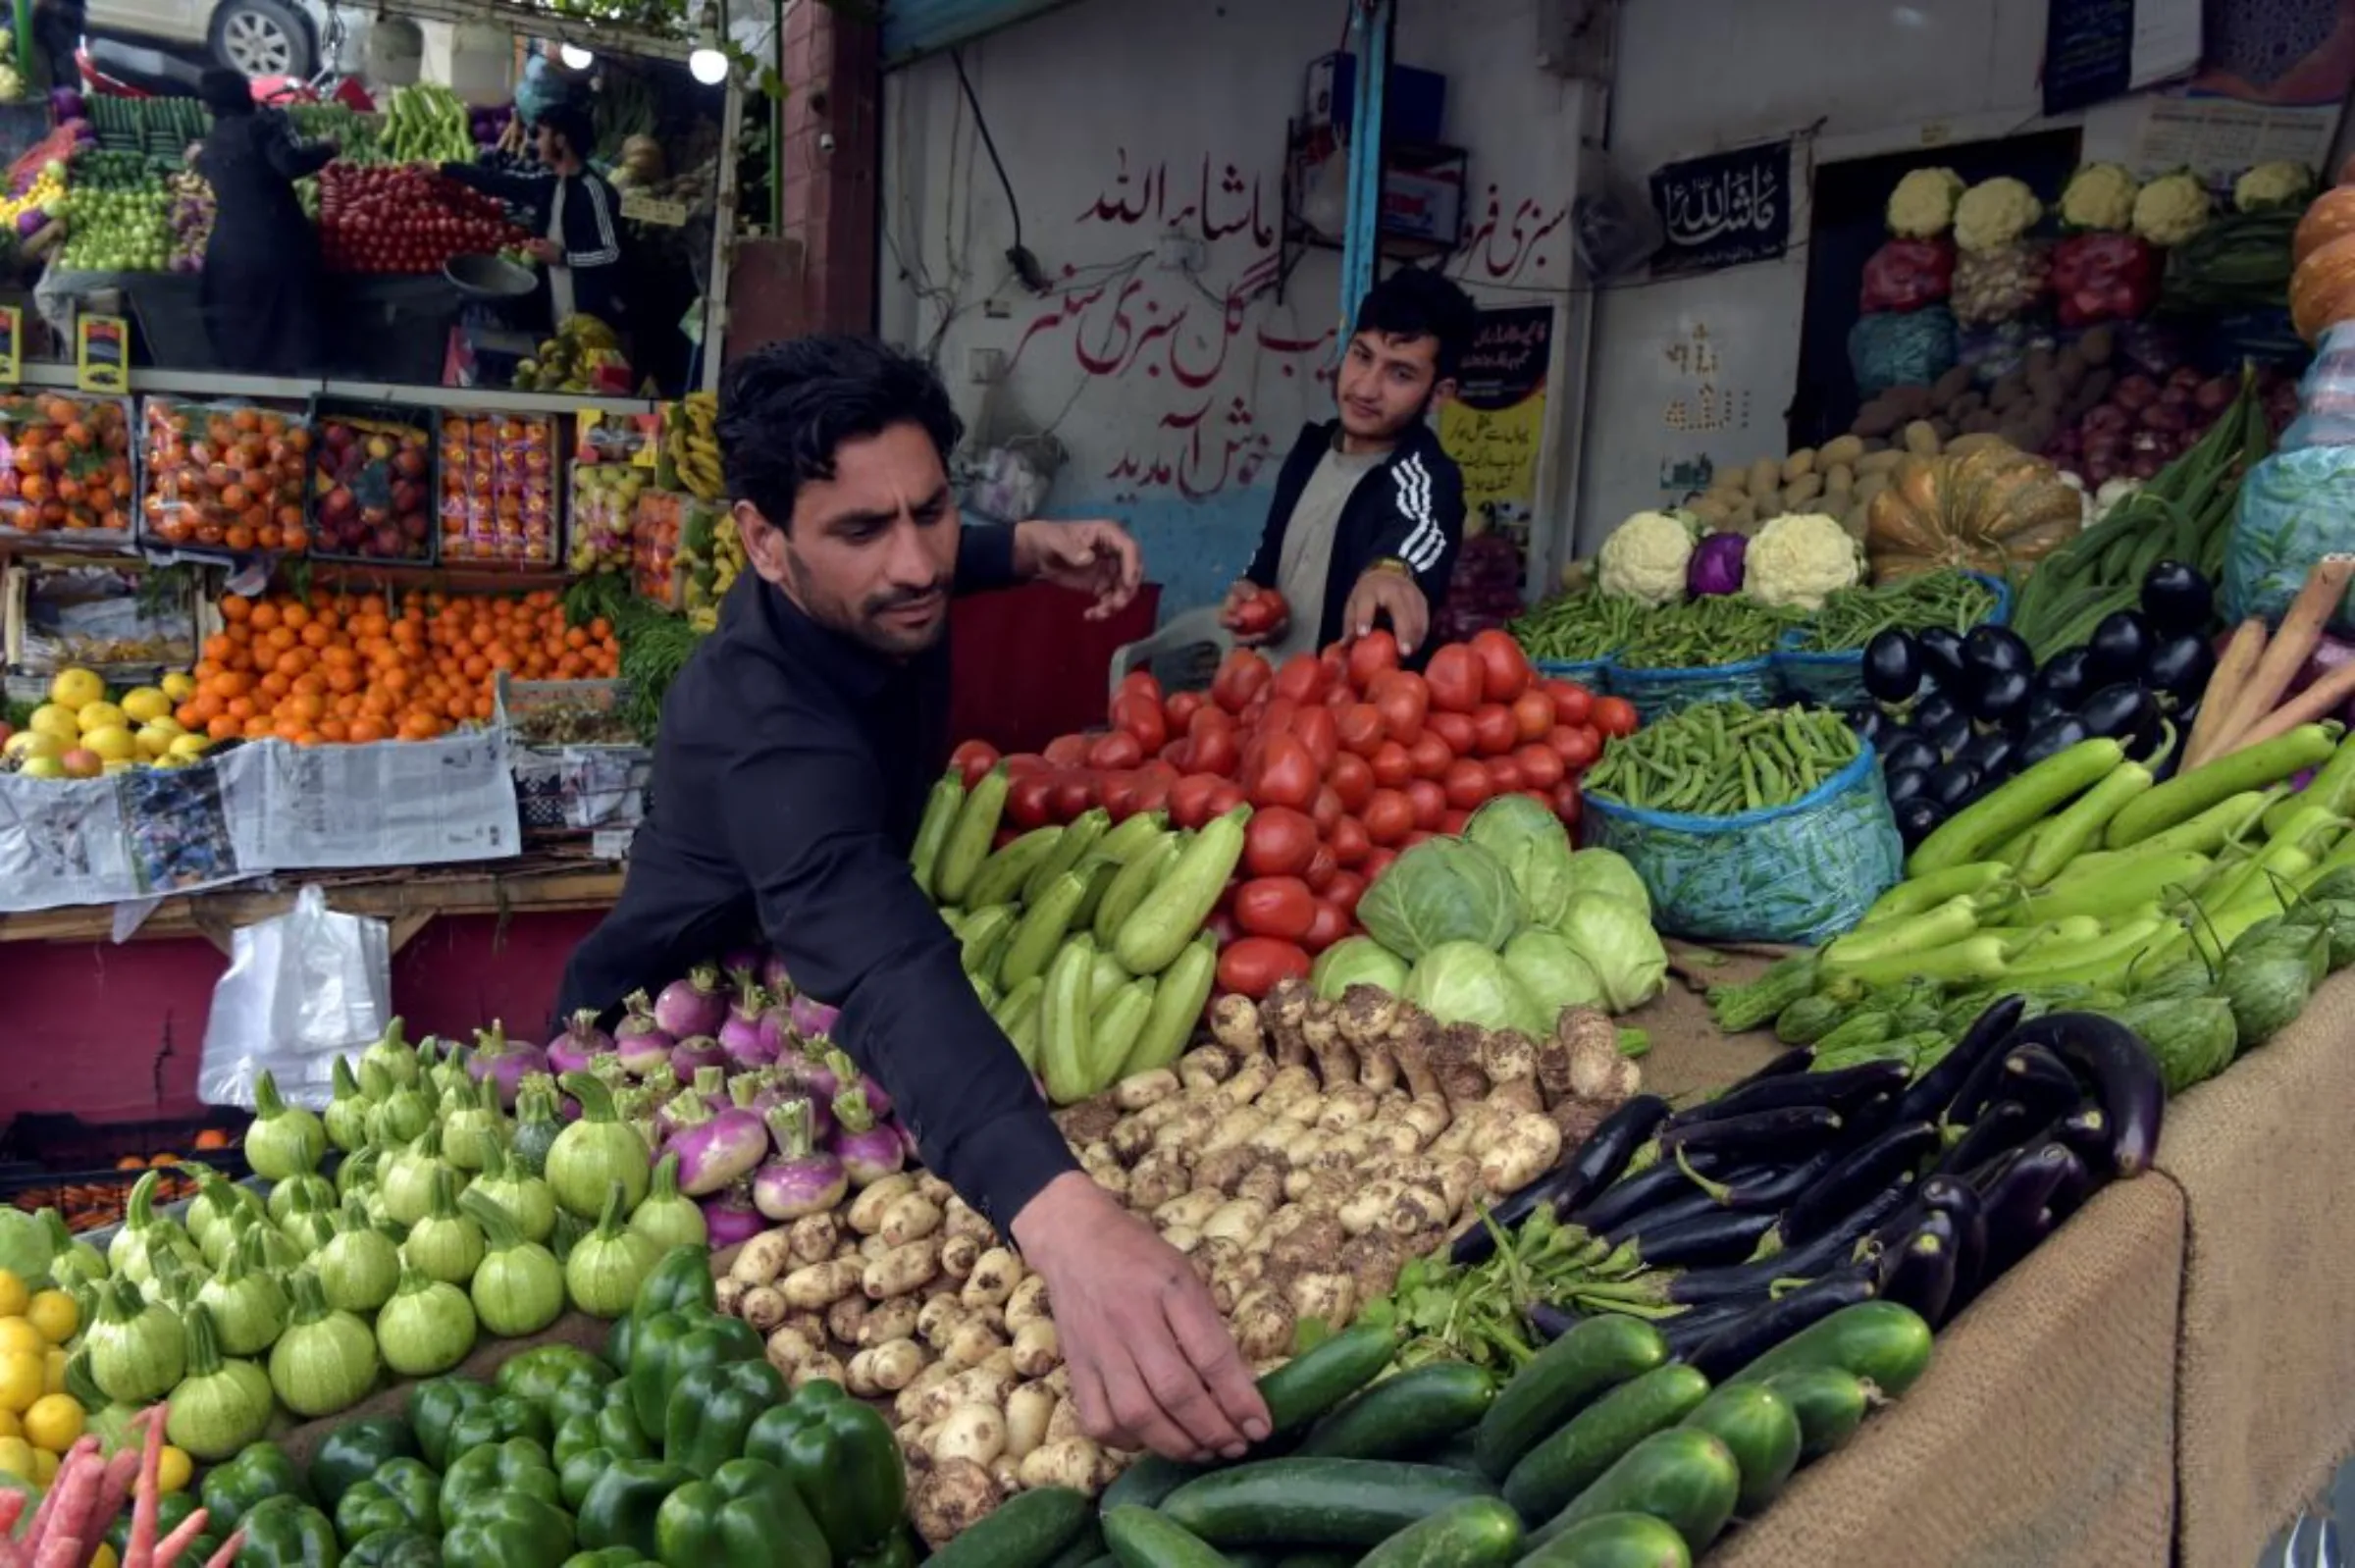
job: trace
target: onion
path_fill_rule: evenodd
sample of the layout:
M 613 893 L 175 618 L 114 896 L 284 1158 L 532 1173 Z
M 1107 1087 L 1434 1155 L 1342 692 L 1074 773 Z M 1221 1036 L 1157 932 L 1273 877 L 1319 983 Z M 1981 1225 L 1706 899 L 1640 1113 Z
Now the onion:
M 704 1199 L 700 1206 L 708 1231 L 708 1245 L 715 1251 L 742 1244 L 768 1228 L 768 1222 L 754 1205 L 748 1184 L 740 1183 L 726 1191 Z
M 727 1017 L 727 1001 L 721 990 L 719 971 L 708 966 L 698 966 L 685 979 L 674 981 L 656 997 L 654 1007 L 654 1021 L 675 1040 L 691 1036 L 715 1034 Z
M 625 998 L 625 1017 L 613 1032 L 614 1051 L 622 1071 L 633 1076 L 644 1076 L 658 1065 L 666 1065 L 674 1040 L 655 1020 L 652 1003 L 642 989 Z
M 706 1196 L 754 1173 L 768 1147 L 768 1132 L 760 1118 L 732 1104 L 715 1111 L 691 1090 L 672 1103 L 671 1116 L 675 1128 L 665 1143 L 665 1151 L 680 1156 L 680 1190 L 688 1196 Z
M 2110 393 L 2110 401 L 2126 411 L 2138 411 L 2156 400 L 2160 393 L 2160 387 L 2148 377 L 2140 374 L 2131 374 L 2120 379 Z

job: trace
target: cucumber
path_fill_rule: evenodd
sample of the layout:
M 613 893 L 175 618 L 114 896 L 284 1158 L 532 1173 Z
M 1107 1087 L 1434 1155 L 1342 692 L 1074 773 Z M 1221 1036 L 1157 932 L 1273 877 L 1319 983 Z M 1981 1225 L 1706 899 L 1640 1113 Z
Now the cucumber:
M 1310 1548 L 1301 1550 L 1285 1552 L 1274 1559 L 1274 1568 L 1356 1568 L 1361 1554 L 1352 1549 Z M 1238 1556 L 1235 1560 L 1240 1564 L 1244 1559 Z
M 1309 1457 L 1398 1458 L 1413 1456 L 1476 1426 L 1496 1397 L 1495 1382 L 1486 1370 L 1466 1363 L 1439 1362 L 1386 1378 L 1350 1398 L 1311 1429 L 1295 1452 Z
M 1072 1541 L 1047 1564 L 1045 1568 L 1090 1568 L 1099 1561 L 1109 1562 L 1113 1560 L 1107 1546 L 1099 1519 L 1091 1518 Z
M 1542 1441 L 1515 1465 L 1503 1484 L 1503 1496 L 1526 1520 L 1549 1520 L 1642 1440 L 1684 1420 L 1709 1397 L 1708 1379 L 1689 1365 L 1674 1363 L 1657 1368 L 1610 1390 Z
M 974 908 L 995 904 L 1010 904 L 1020 898 L 1024 882 L 1032 870 L 1050 855 L 1066 830 L 1062 826 L 1053 824 L 1030 830 L 990 855 L 971 877 L 964 902 Z
M 1388 1366 L 1400 1338 L 1395 1329 L 1385 1325 L 1362 1324 L 1329 1339 L 1258 1380 L 1257 1387 L 1269 1410 L 1273 1437 L 1304 1428 L 1371 1383 Z
M 1871 1404 L 1871 1387 L 1850 1372 L 1834 1367 L 1796 1367 L 1772 1374 L 1763 1385 L 1782 1395 L 1791 1406 L 1802 1431 L 1800 1457 L 1803 1464 L 1839 1448 L 1859 1427 Z
M 1103 837 L 1110 826 L 1110 815 L 1102 807 L 1088 809 L 1070 823 L 1047 856 L 1029 871 L 1021 886 L 1021 900 L 1026 905 L 1039 900 L 1058 878 L 1075 868 L 1084 855 Z
M 1521 1559 L 1520 1568 L 1690 1568 L 1694 1557 L 1681 1537 L 1671 1525 L 1644 1513 L 1622 1512 L 1596 1516 L 1568 1529 L 1545 1545 Z
M 1667 1361 L 1667 1347 L 1657 1331 L 1639 1319 L 1607 1314 L 1582 1322 L 1543 1350 L 1507 1383 L 1475 1433 L 1476 1451 L 1486 1475 L 1500 1483 L 1531 1449 L 1603 1390 L 1652 1370 Z
M 1279 1458 L 1242 1463 L 1185 1483 L 1164 1499 L 1161 1512 L 1215 1545 L 1350 1545 L 1371 1547 L 1422 1520 L 1470 1498 L 1494 1497 L 1494 1489 L 1482 1478 L 1442 1468 L 1387 1461 L 1317 1458 Z
M 1870 1383 L 1881 1394 L 1900 1397 L 1925 1371 L 1932 1348 L 1931 1330 L 1917 1314 L 1895 1302 L 1867 1301 L 1846 1307 L 1773 1348 L 1726 1381 L 1730 1384 L 1762 1382 L 1780 1372 L 1799 1367 L 1836 1367 Z
M 1148 1508 L 1128 1504 L 1105 1511 L 1102 1520 L 1104 1537 L 1121 1568 L 1230 1568 L 1231 1560 L 1172 1520 Z
M 1623 1456 L 1536 1537 L 1540 1544 L 1596 1516 L 1624 1512 L 1647 1513 L 1673 1527 L 1693 1554 L 1703 1552 L 1732 1517 L 1741 1487 L 1740 1466 L 1723 1441 L 1707 1432 L 1680 1427 L 1652 1435 Z
M 1100 1508 L 1106 1512 L 1121 1506 L 1158 1507 L 1170 1493 L 1185 1483 L 1213 1471 L 1214 1466 L 1190 1465 L 1155 1454 L 1148 1453 L 1123 1471 L 1103 1492 Z
M 1494 1498 L 1474 1498 L 1453 1505 L 1389 1538 L 1359 1561 L 1358 1568 L 1500 1568 L 1516 1559 L 1524 1534 L 1519 1518 L 1507 1504 Z
M 1070 1488 L 1050 1487 L 1017 1492 L 979 1523 L 963 1531 L 927 1559 L 929 1568 L 1046 1568 L 1091 1522 L 1094 1504 L 1085 1494 Z
M 1730 1385 L 1713 1392 L 1681 1423 L 1685 1428 L 1708 1433 L 1718 1437 L 1734 1455 L 1742 1479 L 1736 1506 L 1745 1517 L 1753 1516 L 1774 1499 L 1797 1467 L 1803 1442 L 1803 1430 L 1789 1400 L 1762 1383 Z
M 1011 782 L 1007 769 L 1002 764 L 994 767 L 968 791 L 941 847 L 933 870 L 933 896 L 943 905 L 966 904 L 966 895 L 985 860 L 998 827 Z

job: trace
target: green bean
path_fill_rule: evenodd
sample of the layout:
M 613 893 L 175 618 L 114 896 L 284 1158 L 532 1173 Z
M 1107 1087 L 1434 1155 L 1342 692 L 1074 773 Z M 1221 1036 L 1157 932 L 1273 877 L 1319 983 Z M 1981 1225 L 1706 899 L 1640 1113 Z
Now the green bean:
M 1811 618 L 1799 649 L 1804 652 L 1824 653 L 1858 651 L 1881 631 L 1892 628 L 1916 631 L 1941 626 L 1962 633 L 1985 619 L 1996 606 L 1996 594 L 1985 584 L 1957 569 L 1924 573 L 1877 587 L 1862 586 L 1833 591 Z
M 1639 809 L 1698 815 L 1726 815 L 1786 806 L 1814 792 L 1859 755 L 1856 736 L 1837 715 L 1817 709 L 1794 707 L 1757 711 L 1739 702 L 1699 705 L 1657 721 L 1627 738 L 1612 741 L 1587 779 L 1587 791 L 1597 798 Z

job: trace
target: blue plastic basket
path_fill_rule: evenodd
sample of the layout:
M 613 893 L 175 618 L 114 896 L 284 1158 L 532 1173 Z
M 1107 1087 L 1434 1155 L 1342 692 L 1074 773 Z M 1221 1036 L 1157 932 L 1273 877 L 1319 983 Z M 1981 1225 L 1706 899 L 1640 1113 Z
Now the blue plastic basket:
M 1811 652 L 1786 646 L 1772 655 L 1773 669 L 1782 694 L 1793 700 L 1820 707 L 1845 708 L 1863 702 L 1862 651 Z M 1996 601 L 1982 624 L 2004 625 L 2009 623 L 2013 595 L 2007 582 L 1983 572 L 1963 573 L 1991 590 Z M 1796 645 L 1805 635 L 1795 630 L 1785 635 L 1786 644 Z
M 1774 699 L 1776 684 L 1773 656 L 1762 655 L 1722 665 L 1667 669 L 1644 669 L 1613 663 L 1609 669 L 1610 693 L 1631 702 L 1642 721 L 1648 723 L 1703 703 L 1742 702 L 1753 706 L 1767 706 Z
M 1579 683 L 1596 695 L 1605 695 L 1609 692 L 1610 660 L 1606 657 L 1593 660 L 1535 660 L 1533 666 L 1542 678 L 1570 680 Z

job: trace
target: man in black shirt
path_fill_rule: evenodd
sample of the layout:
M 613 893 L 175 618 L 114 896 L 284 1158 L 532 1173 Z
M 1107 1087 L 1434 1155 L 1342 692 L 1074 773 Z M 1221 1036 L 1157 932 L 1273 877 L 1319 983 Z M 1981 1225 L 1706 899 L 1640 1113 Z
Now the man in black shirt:
M 1185 1259 L 1080 1171 L 1014 1048 L 981 1006 L 961 967 L 959 945 L 911 875 L 908 858 L 926 793 L 946 758 L 949 664 L 945 636 L 950 595 L 1042 579 L 1095 595 L 1092 617 L 1113 614 L 1134 595 L 1141 569 L 1134 543 L 1111 522 L 963 528 L 944 466 L 961 427 L 930 368 L 866 339 L 818 337 L 771 344 L 728 368 L 718 431 L 727 485 L 751 567 L 728 594 L 717 626 L 675 680 L 662 705 L 650 817 L 636 834 L 620 903 L 567 966 L 559 1018 L 584 1007 L 609 1014 L 630 991 L 660 984 L 758 927 L 807 993 L 841 1010 L 836 1037 L 886 1087 L 931 1168 L 1012 1239 L 1046 1281 L 1079 1417 L 1091 1437 L 1182 1459 L 1236 1453 L 1268 1432 L 1268 1415 L 1222 1319 Z

